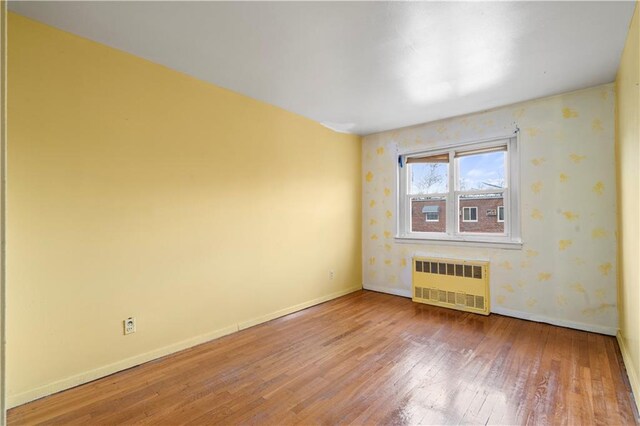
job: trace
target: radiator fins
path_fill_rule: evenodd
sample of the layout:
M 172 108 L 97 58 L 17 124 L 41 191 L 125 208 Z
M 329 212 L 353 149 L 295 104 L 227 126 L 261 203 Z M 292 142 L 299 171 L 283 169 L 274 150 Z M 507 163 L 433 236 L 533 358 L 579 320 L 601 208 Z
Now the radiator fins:
M 436 301 L 453 305 L 457 305 L 466 307 L 479 309 L 483 310 L 485 307 L 485 298 L 482 296 L 451 292 L 435 289 L 416 287 L 414 292 L 415 298 L 420 299 Z
M 478 279 L 483 279 L 482 266 L 447 263 L 443 263 L 420 261 L 415 261 L 415 271 L 417 272 L 452 276 L 463 277 Z

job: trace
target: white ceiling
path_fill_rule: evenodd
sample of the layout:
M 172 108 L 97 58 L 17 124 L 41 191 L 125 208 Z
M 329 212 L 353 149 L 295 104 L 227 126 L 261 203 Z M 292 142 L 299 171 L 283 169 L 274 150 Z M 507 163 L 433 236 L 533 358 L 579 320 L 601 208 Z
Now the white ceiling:
M 15 1 L 10 3 L 10 10 L 45 23 L 136 55 L 215 84 L 300 114 L 336 129 L 359 134 L 367 134 L 458 115 L 614 81 L 635 2 L 199 2 L 45 2 Z

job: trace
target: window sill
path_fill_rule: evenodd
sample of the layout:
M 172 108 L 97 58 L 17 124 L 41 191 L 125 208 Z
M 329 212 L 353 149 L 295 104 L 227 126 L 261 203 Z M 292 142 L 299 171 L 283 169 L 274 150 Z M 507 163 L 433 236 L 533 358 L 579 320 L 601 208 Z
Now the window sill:
M 429 239 L 414 237 L 403 237 L 397 236 L 393 240 L 397 243 L 404 244 L 417 244 L 434 245 L 451 246 L 476 247 L 502 249 L 521 250 L 523 245 L 522 240 L 510 241 L 506 240 L 502 241 L 493 241 L 473 239 L 458 239 L 444 238 L 440 239 L 436 238 L 429 238 Z

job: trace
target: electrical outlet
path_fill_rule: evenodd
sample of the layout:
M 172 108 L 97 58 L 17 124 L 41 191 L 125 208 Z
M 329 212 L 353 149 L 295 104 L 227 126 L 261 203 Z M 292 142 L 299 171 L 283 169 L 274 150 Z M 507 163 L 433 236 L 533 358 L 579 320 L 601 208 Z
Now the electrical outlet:
M 329 273 L 329 279 L 332 280 L 335 278 L 335 272 L 332 270 L 330 270 Z
M 131 334 L 136 332 L 136 321 L 135 317 L 130 317 L 123 321 L 124 329 L 124 334 L 126 335 Z

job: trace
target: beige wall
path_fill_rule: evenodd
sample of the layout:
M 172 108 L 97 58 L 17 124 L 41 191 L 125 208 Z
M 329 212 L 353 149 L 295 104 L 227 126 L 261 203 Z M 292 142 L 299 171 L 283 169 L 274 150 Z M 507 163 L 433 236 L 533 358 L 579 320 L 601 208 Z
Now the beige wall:
M 411 296 L 411 257 L 420 256 L 490 261 L 491 312 L 614 335 L 617 330 L 616 269 L 617 249 L 616 237 L 615 126 L 615 93 L 613 83 L 574 92 L 503 107 L 484 112 L 367 136 L 363 140 L 363 276 L 365 288 Z M 403 152 L 425 150 L 461 142 L 513 135 L 519 127 L 521 220 L 523 247 L 516 250 L 436 244 L 401 243 L 395 240 L 397 154 Z
M 361 138 L 336 133 L 302 117 L 197 80 L 155 64 L 18 16 L 9 14 L 9 84 L 8 339 L 8 404 L 14 405 L 265 320 L 360 288 Z M 138 333 L 123 337 L 122 320 L 135 315 Z
M 5 278 L 6 248 L 4 243 L 6 234 L 6 129 L 5 121 L 6 115 L 6 90 L 4 83 L 6 79 L 6 54 L 5 56 L 7 41 L 7 1 L 0 1 L 0 49 L 1 53 L 0 62 L 0 180 L 0 240 L 3 244 L 0 244 L 0 425 L 4 425 L 6 421 L 5 398 L 5 323 Z
M 638 171 L 640 167 L 640 107 L 639 85 L 640 79 L 639 8 L 637 4 L 627 39 L 616 81 L 617 105 L 617 164 L 619 201 L 618 205 L 620 234 L 619 239 L 619 305 L 620 329 L 618 337 L 631 383 L 637 402 L 640 397 L 640 384 L 639 380 L 640 366 L 640 294 L 639 290 L 640 276 L 640 210 L 639 206 L 640 192 L 640 176 Z

